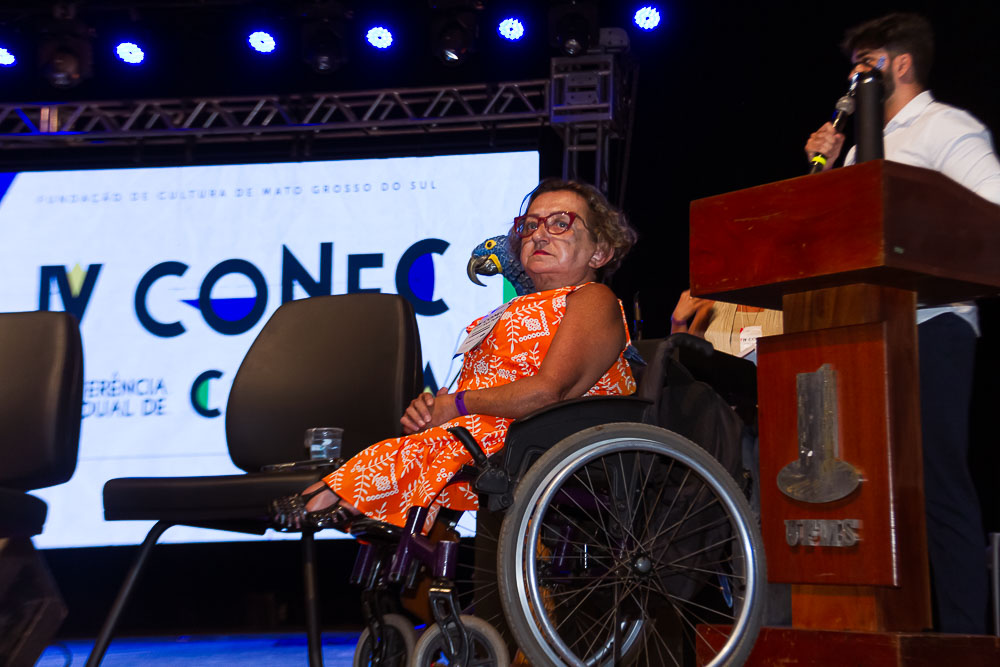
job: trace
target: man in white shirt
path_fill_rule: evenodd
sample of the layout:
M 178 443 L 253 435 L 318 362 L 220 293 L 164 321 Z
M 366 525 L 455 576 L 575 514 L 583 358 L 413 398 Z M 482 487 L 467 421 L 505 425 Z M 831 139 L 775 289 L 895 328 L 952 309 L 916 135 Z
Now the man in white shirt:
M 986 634 L 987 583 L 984 562 L 985 541 L 979 505 L 968 467 L 969 413 L 978 322 L 974 304 L 955 304 L 943 307 L 919 309 L 917 315 L 920 356 L 920 383 L 928 546 L 931 564 L 937 628 L 942 632 Z M 926 86 L 933 57 L 933 37 L 930 25 L 922 16 L 894 13 L 848 30 L 843 46 L 857 71 L 882 70 L 885 94 L 883 134 L 886 160 L 937 170 L 990 201 L 1000 204 L 1000 166 L 987 129 L 967 112 L 936 101 Z M 844 137 L 828 123 L 811 135 L 805 147 L 810 158 L 818 152 L 828 158 L 824 168 L 828 170 L 843 149 Z M 856 150 L 851 147 L 844 165 L 854 164 Z

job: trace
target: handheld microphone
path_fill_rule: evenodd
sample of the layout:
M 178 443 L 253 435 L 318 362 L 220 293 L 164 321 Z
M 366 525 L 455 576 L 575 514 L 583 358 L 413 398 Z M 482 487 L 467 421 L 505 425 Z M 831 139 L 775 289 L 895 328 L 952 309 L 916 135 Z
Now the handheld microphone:
M 848 119 L 855 109 L 855 102 L 853 94 L 856 83 L 856 78 L 852 83 L 851 89 L 837 101 L 832 121 L 832 124 L 836 132 L 841 132 Z M 810 166 L 809 173 L 814 174 L 822 171 L 827 162 L 828 157 L 821 153 L 816 153 L 810 160 Z

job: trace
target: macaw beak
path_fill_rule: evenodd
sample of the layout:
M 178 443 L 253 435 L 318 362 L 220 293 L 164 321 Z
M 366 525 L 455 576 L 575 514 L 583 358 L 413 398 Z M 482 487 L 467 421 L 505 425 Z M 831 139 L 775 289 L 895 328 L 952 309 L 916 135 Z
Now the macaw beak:
M 477 275 L 495 275 L 502 272 L 502 267 L 499 260 L 495 254 L 492 254 L 487 257 L 471 257 L 467 265 L 467 274 L 470 280 L 476 284 L 482 286 L 486 286 L 478 279 Z

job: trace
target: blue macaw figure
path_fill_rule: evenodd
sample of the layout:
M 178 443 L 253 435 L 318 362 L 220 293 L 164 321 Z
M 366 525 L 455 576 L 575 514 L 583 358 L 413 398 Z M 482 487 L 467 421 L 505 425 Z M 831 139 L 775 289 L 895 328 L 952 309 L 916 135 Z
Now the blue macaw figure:
M 500 235 L 486 240 L 474 249 L 467 266 L 467 274 L 471 281 L 482 286 L 486 286 L 478 279 L 477 275 L 491 276 L 500 273 L 512 284 L 519 297 L 536 291 L 532 280 L 525 270 L 519 259 L 510 247 L 508 235 Z M 625 351 L 625 360 L 642 365 L 646 364 L 636 348 L 630 344 Z
M 488 276 L 502 274 L 513 286 L 518 296 L 532 293 L 536 291 L 533 282 L 524 269 L 519 259 L 510 247 L 508 235 L 500 235 L 486 240 L 475 248 L 467 266 L 467 274 L 471 281 L 482 286 L 486 286 L 478 279 L 477 274 Z

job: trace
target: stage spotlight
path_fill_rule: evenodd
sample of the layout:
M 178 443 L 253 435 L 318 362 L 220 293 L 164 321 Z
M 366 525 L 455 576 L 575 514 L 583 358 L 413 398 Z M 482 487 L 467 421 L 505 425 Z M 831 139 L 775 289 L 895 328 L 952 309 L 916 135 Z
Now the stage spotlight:
M 142 49 L 136 44 L 132 42 L 122 42 L 117 45 L 116 50 L 116 54 L 123 62 L 134 65 L 142 63 L 144 59 L 145 55 Z
M 521 39 L 524 34 L 524 26 L 521 21 L 516 18 L 507 18 L 500 22 L 498 29 L 501 36 L 509 40 L 514 41 Z
M 579 56 L 586 52 L 598 42 L 598 10 L 595 2 L 571 2 L 558 2 L 550 7 L 549 18 L 550 42 L 552 46 L 568 56 Z
M 464 63 L 476 49 L 476 44 L 479 34 L 478 18 L 476 14 L 482 3 L 470 3 L 466 0 L 452 0 L 448 2 L 442 0 L 432 5 L 434 11 L 430 25 L 430 41 L 432 52 L 444 65 L 455 66 Z
M 464 61 L 472 50 L 475 36 L 467 27 L 457 20 L 452 20 L 447 22 L 434 38 L 433 48 L 436 56 L 444 63 L 448 65 L 457 65 Z
M 50 84 L 57 88 L 71 88 L 93 75 L 92 66 L 93 58 L 92 47 L 93 31 L 76 17 L 76 5 L 65 3 L 57 3 L 53 8 L 53 17 L 41 24 L 38 60 L 43 74 Z
M 634 21 L 637 26 L 644 30 L 652 30 L 658 26 L 661 18 L 658 9 L 652 6 L 644 6 L 637 11 L 634 16 Z
M 303 26 L 303 58 L 317 74 L 329 74 L 339 69 L 347 60 L 341 35 L 336 22 L 325 19 L 320 21 L 308 23 Z
M 0 66 L 11 66 L 16 63 L 16 59 L 12 52 L 5 48 L 0 47 Z
M 386 28 L 381 26 L 372 27 L 366 34 L 366 38 L 369 43 L 376 48 L 381 49 L 387 49 L 392 45 L 393 41 L 392 33 Z
M 590 45 L 590 36 L 586 21 L 580 15 L 569 15 L 563 21 L 560 29 L 558 42 L 560 47 L 566 55 L 572 56 L 576 56 L 586 52 Z
M 84 77 L 81 60 L 77 54 L 66 50 L 56 50 L 43 66 L 43 71 L 50 84 L 57 88 L 71 88 L 79 84 Z
M 276 42 L 272 35 L 265 31 L 254 31 L 248 37 L 248 42 L 251 48 L 260 53 L 272 53 L 276 47 Z
M 339 70 L 351 58 L 352 42 L 346 36 L 356 34 L 356 30 L 352 24 L 353 12 L 346 4 L 335 0 L 304 0 L 300 7 L 302 57 L 316 73 L 327 75 Z

